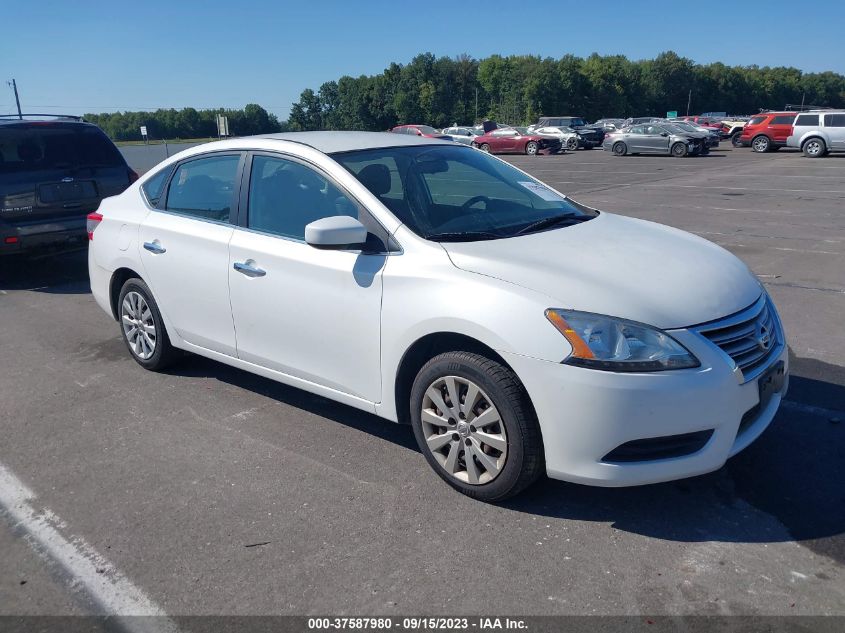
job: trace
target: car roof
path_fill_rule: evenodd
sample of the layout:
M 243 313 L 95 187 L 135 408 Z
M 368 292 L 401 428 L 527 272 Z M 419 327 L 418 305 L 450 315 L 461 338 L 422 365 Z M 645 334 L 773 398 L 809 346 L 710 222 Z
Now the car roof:
M 350 151 L 403 146 L 408 146 L 434 144 L 442 144 L 455 145 L 452 141 L 405 135 L 401 135 L 385 132 L 329 131 L 310 131 L 306 132 L 276 133 L 231 139 L 241 145 L 250 138 L 286 141 L 303 144 L 326 154 Z

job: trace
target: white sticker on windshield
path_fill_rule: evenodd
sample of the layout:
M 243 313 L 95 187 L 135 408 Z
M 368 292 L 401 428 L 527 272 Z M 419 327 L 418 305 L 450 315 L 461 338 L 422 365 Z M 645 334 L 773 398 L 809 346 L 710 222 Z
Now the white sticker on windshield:
M 550 189 L 536 182 L 524 181 L 519 181 L 519 184 L 547 201 L 561 201 L 566 199 L 564 197 Z

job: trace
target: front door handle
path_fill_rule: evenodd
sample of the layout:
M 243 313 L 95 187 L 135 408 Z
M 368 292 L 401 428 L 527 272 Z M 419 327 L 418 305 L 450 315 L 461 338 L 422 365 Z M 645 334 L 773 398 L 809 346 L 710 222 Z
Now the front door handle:
M 162 254 L 166 252 L 166 249 L 162 247 L 158 240 L 151 242 L 143 242 L 143 248 L 154 254 Z
M 245 262 L 234 262 L 233 269 L 249 277 L 262 277 L 266 275 L 266 271 L 251 265 L 254 264 L 253 260 L 248 260 Z

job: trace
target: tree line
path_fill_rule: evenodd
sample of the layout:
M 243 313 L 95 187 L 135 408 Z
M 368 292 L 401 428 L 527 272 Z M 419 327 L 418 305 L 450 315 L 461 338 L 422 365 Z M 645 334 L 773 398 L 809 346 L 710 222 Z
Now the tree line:
M 146 126 L 149 139 L 180 139 L 216 137 L 218 133 L 217 124 L 217 116 L 222 114 L 228 118 L 229 133 L 233 136 L 241 136 L 277 132 L 287 130 L 286 124 L 279 122 L 278 118 L 257 104 L 248 104 L 242 110 L 232 109 L 206 109 L 198 110 L 190 107 L 179 110 L 173 109 L 161 109 L 149 112 L 124 112 L 93 114 L 85 114 L 84 119 L 97 125 L 111 138 L 119 141 L 142 140 L 140 126 Z
M 791 67 L 728 66 L 722 63 L 698 64 L 669 50 L 652 59 L 633 61 L 621 55 L 579 57 L 569 54 L 558 59 L 528 55 L 506 56 L 494 55 L 480 60 L 464 55 L 454 58 L 420 54 L 407 64 L 392 63 L 378 75 L 345 76 L 322 84 L 317 91 L 307 87 L 292 107 L 288 122 L 290 130 L 384 130 L 401 123 L 420 123 L 439 127 L 472 123 L 487 118 L 516 125 L 534 123 L 539 115 L 580 115 L 592 121 L 603 117 L 662 116 L 673 109 L 684 115 L 690 103 L 690 114 L 712 111 L 741 115 L 757 113 L 760 109 L 782 109 L 787 104 L 810 104 L 823 107 L 845 107 L 845 76 L 833 72 L 807 73 Z

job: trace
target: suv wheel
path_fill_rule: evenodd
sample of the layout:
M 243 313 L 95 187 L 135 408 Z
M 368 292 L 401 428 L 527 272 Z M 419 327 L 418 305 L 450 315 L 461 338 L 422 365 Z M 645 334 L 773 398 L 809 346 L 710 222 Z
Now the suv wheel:
M 133 359 L 146 369 L 157 371 L 163 369 L 173 362 L 177 356 L 177 350 L 171 345 L 158 307 L 147 285 L 140 279 L 134 278 L 126 281 L 121 289 L 118 300 L 118 317 L 120 321 L 122 337 Z
M 825 155 L 827 151 L 825 142 L 820 138 L 810 138 L 802 146 L 802 151 L 806 157 L 817 158 Z
M 535 481 L 543 472 L 543 451 L 539 425 L 523 385 L 510 369 L 481 355 L 465 352 L 450 352 L 436 356 L 423 366 L 413 384 L 410 401 L 412 426 L 418 444 L 427 461 L 440 477 L 463 494 L 485 501 L 497 501 L 515 495 Z
M 764 153 L 769 151 L 771 147 L 771 140 L 767 136 L 763 135 L 759 135 L 753 139 L 751 144 L 753 151 L 760 153 Z

